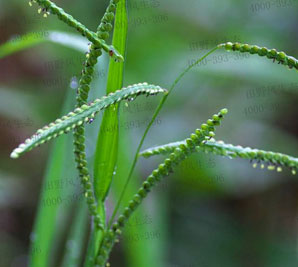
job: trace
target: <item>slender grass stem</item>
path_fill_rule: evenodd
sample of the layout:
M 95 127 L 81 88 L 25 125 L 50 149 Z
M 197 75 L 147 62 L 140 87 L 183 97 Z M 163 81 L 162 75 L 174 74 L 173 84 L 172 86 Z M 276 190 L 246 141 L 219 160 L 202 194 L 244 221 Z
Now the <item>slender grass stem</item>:
M 131 168 L 130 169 L 129 174 L 127 178 L 124 186 L 118 201 L 116 205 L 108 225 L 110 227 L 115 217 L 120 206 L 120 204 L 122 200 L 127 189 L 128 185 L 130 181 L 136 165 L 138 160 L 138 156 L 145 139 L 151 127 L 162 108 L 168 97 L 171 93 L 180 80 L 182 79 L 187 72 L 207 57 L 216 51 L 216 50 L 220 48 L 217 46 L 212 49 L 208 52 L 206 54 L 191 65 L 186 68 L 176 79 L 171 86 L 167 94 L 164 95 L 154 113 L 151 120 L 147 126 L 139 144 L 136 151 Z

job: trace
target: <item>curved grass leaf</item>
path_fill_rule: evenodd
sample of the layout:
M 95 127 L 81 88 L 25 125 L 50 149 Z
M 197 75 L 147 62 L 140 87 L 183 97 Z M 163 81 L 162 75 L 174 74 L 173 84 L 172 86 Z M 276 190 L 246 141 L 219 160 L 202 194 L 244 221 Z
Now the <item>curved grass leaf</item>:
M 31 149 L 63 134 L 66 133 L 80 125 L 94 119 L 95 116 L 99 111 L 119 102 L 126 99 L 132 100 L 140 94 L 155 95 L 161 92 L 168 92 L 165 90 L 158 86 L 153 85 L 149 85 L 146 83 L 141 84 L 136 84 L 115 92 L 96 100 L 88 105 L 84 105 L 79 108 L 77 108 L 72 112 L 69 113 L 61 118 L 37 131 L 35 135 L 28 139 L 11 153 L 11 158 L 17 158 L 24 153 L 31 150 Z
M 268 151 L 257 149 L 253 149 L 249 147 L 235 146 L 231 144 L 225 144 L 223 141 L 208 141 L 201 145 L 196 147 L 197 152 L 210 152 L 217 155 L 224 156 L 231 158 L 242 158 L 251 160 L 256 162 L 253 165 L 255 168 L 259 162 L 261 169 L 265 167 L 265 163 L 269 163 L 267 169 L 272 170 L 277 169 L 277 171 L 281 171 L 281 166 L 284 166 L 292 170 L 292 174 L 296 174 L 296 170 L 298 169 L 298 158 L 293 157 L 285 154 Z M 151 148 L 144 151 L 139 154 L 146 158 L 156 155 L 164 154 L 165 155 L 172 153 L 174 150 L 182 144 L 186 144 L 184 140 L 179 142 L 175 142 L 164 145 Z
M 88 41 L 79 35 L 56 31 L 51 31 L 47 32 L 32 32 L 12 39 L 8 41 L 0 46 L 0 59 L 15 53 L 42 43 L 48 42 L 57 44 L 71 48 L 77 50 L 81 52 L 86 52 L 88 48 Z

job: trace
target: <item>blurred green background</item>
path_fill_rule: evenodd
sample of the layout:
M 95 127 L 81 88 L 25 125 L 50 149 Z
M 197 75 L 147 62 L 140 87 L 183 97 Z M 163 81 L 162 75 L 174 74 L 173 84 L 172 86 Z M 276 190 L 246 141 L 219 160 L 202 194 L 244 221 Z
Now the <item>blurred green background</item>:
M 146 200 L 140 212 L 132 218 L 120 242 L 112 252 L 111 266 L 147 267 L 152 266 L 172 267 L 255 266 L 287 267 L 298 266 L 298 194 L 297 178 L 287 170 L 279 173 L 253 168 L 250 162 L 240 159 L 227 159 L 212 155 L 196 154 L 186 161 L 169 177 L 160 184 Z M 298 156 L 297 95 L 298 83 L 297 72 L 277 65 L 264 58 L 250 55 L 234 54 L 218 51 L 186 75 L 169 98 L 157 121 L 150 131 L 143 148 L 184 139 L 198 126 L 223 107 L 227 107 L 229 112 L 217 133 L 216 139 L 234 144 L 275 151 Z M 36 130 L 60 116 L 67 94 L 72 101 L 67 110 L 71 110 L 74 104 L 76 82 L 79 77 L 85 53 L 51 43 L 45 43 L 0 59 L 0 121 L 1 125 L 0 206 L 0 266 L 27 266 L 28 249 L 47 161 L 52 142 L 35 150 L 18 160 L 9 159 L 9 153 Z M 181 1 L 176 0 L 152 1 L 128 0 L 128 44 L 125 64 L 124 85 L 146 81 L 167 88 L 187 66 L 217 44 L 226 41 L 240 41 L 285 51 L 288 55 L 298 56 L 298 2 L 293 0 L 255 1 L 216 0 L 202 1 L 193 0 Z M 117 198 L 117 194 L 126 177 L 135 149 L 154 110 L 160 100 L 158 96 L 149 98 L 141 97 L 127 106 L 120 105 L 120 119 L 121 145 L 126 153 L 119 154 L 119 164 L 107 205 L 109 215 Z M 53 16 L 45 19 L 38 15 L 36 6 L 29 8 L 27 1 L 0 0 L 0 45 L 12 38 L 31 32 L 46 36 L 51 30 L 76 33 Z M 76 172 L 69 171 L 62 177 L 57 177 L 57 184 L 48 185 L 48 190 L 63 187 L 65 197 L 60 209 L 54 250 L 55 260 L 48 266 L 60 266 L 66 241 L 66 225 L 71 223 L 80 188 Z M 62 0 L 56 3 L 94 31 L 109 1 L 94 1 Z M 162 156 L 139 161 L 130 193 L 161 162 Z M 93 87 L 93 97 L 104 95 L 108 60 L 104 55 L 100 60 Z M 101 114 L 87 129 L 87 155 L 92 165 L 97 132 L 101 119 Z M 74 167 L 73 158 L 67 158 L 63 164 L 70 169 Z

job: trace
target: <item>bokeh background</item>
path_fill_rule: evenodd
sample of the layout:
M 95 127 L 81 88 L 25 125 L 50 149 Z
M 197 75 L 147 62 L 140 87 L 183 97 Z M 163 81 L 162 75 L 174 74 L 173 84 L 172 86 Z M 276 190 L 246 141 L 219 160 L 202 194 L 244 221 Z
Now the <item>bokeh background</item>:
M 112 254 L 111 266 L 147 267 L 151 266 L 170 267 L 264 266 L 277 267 L 298 266 L 298 179 L 287 168 L 280 173 L 253 168 L 251 162 L 241 159 L 229 159 L 209 154 L 196 154 L 184 162 L 155 189 L 132 219 Z M 85 52 L 56 44 L 47 42 L 0 59 L 0 158 L 0 267 L 28 266 L 29 244 L 34 238 L 33 227 L 38 205 L 59 206 L 49 266 L 63 266 L 65 250 L 77 245 L 70 242 L 67 236 L 81 198 L 80 187 L 74 166 L 71 140 L 67 144 L 68 155 L 62 160 L 63 170 L 52 184 L 43 183 L 54 141 L 15 160 L 9 158 L 12 149 L 41 127 L 72 109 Z M 149 133 L 143 148 L 184 139 L 198 126 L 224 106 L 230 111 L 217 132 L 217 139 L 228 143 L 284 153 L 297 156 L 297 99 L 298 80 L 296 72 L 256 56 L 218 51 L 190 71 L 176 87 Z M 291 55 L 298 57 L 298 2 L 293 0 L 254 1 L 216 0 L 162 0 L 128 0 L 129 22 L 124 85 L 145 81 L 168 88 L 179 74 L 191 63 L 217 44 L 226 41 L 239 41 L 282 50 Z M 148 98 L 141 97 L 125 106 L 120 106 L 120 136 L 122 149 L 118 159 L 118 166 L 107 205 L 109 215 L 124 182 L 137 145 L 161 96 Z M 28 1 L 0 0 L 0 44 L 33 31 L 37 38 L 50 35 L 51 31 L 75 32 L 51 15 L 46 19 L 37 13 L 37 7 L 28 7 Z M 56 3 L 91 29 L 95 30 L 108 1 L 61 0 Z M 138 186 L 163 158 L 159 156 L 153 159 L 140 159 L 126 199 L 133 194 Z M 104 55 L 100 58 L 90 98 L 105 94 L 108 58 Z M 91 171 L 97 135 L 102 114 L 88 127 L 86 146 Z M 42 183 L 44 190 L 62 190 L 63 202 L 58 204 L 52 199 L 40 199 Z M 82 212 L 82 252 L 86 246 L 89 228 L 88 214 Z M 42 253 L 43 248 L 36 248 L 35 255 Z M 70 134 L 63 141 L 72 139 Z

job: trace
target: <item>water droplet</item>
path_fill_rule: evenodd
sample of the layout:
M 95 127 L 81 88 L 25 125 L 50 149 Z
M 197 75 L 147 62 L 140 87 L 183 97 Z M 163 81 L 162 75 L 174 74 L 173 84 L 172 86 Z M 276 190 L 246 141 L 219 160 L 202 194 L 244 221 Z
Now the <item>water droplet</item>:
M 37 237 L 36 233 L 34 232 L 33 231 L 30 235 L 30 241 L 32 242 L 36 241 Z
M 130 97 L 126 100 L 129 102 L 133 101 L 135 99 L 132 97 Z
M 92 139 L 88 138 L 87 137 L 85 141 L 86 151 L 86 155 L 87 159 L 93 156 L 94 156 L 95 150 L 95 145 L 92 141 Z
M 77 89 L 78 87 L 78 80 L 76 76 L 73 76 L 71 79 L 70 83 L 70 87 L 73 89 Z
M 275 166 L 274 165 L 270 165 L 269 167 L 268 165 L 268 170 L 274 170 L 275 168 Z
M 73 240 L 68 240 L 66 245 L 68 249 L 71 249 L 73 251 L 77 251 L 78 248 L 76 242 Z

